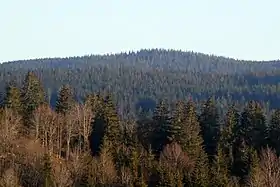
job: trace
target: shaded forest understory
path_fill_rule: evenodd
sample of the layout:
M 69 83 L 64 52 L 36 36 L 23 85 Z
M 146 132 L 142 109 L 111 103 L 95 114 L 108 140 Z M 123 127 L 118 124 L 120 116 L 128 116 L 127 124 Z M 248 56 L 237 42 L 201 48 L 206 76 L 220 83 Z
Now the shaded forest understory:
M 248 186 L 261 187 L 280 186 L 280 149 L 279 145 L 280 131 L 280 114 L 278 92 L 278 80 L 280 73 L 277 61 L 265 62 L 240 61 L 196 53 L 167 50 L 142 50 L 136 53 L 100 56 L 91 56 L 62 59 L 44 59 L 5 63 L 0 65 L 0 91 L 2 89 L 0 119 L 0 186 L 10 187 L 25 186 L 140 186 L 176 186 L 215 187 Z

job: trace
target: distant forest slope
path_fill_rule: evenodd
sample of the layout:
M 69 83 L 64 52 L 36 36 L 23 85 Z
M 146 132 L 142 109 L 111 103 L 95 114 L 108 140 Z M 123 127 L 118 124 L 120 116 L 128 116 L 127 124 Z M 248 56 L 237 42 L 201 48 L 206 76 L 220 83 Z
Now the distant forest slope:
M 17 61 L 4 63 L 0 65 L 0 85 L 1 99 L 5 94 L 5 85 L 11 81 L 15 81 L 20 87 L 27 72 L 31 70 L 35 72 L 41 79 L 51 103 L 55 103 L 57 92 L 62 84 L 68 84 L 73 88 L 77 99 L 82 101 L 86 95 L 93 92 L 108 91 L 114 94 L 120 113 L 125 114 L 129 113 L 134 114 L 136 108 L 151 109 L 155 106 L 155 101 L 162 99 L 166 99 L 171 102 L 181 99 L 185 99 L 191 97 L 196 101 L 200 101 L 204 100 L 210 96 L 215 96 L 219 101 L 221 108 L 226 107 L 228 103 L 234 101 L 240 103 L 253 99 L 262 101 L 269 108 L 274 108 L 279 107 L 280 79 L 279 61 L 256 62 L 252 61 L 242 61 L 199 53 L 170 50 L 156 49 L 149 50 L 141 50 L 137 52 L 124 53 L 112 55 L 97 55 L 78 57 L 41 59 Z

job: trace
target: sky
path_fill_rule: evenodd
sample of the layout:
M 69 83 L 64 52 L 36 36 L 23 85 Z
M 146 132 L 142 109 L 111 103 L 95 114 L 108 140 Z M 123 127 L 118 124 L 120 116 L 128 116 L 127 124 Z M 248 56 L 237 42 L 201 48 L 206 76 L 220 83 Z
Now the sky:
M 280 0 L 166 0 L 39 0 L 0 0 L 0 62 L 25 59 L 52 57 L 80 56 L 88 54 L 95 54 L 114 53 L 150 48 L 179 49 L 186 51 L 192 51 L 247 60 L 267 60 L 280 59 L 280 20 Z

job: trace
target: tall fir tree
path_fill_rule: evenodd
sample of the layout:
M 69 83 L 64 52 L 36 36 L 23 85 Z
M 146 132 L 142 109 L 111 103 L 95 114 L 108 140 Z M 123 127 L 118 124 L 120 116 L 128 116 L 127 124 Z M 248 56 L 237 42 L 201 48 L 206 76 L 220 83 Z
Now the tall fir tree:
M 161 101 L 156 108 L 154 112 L 153 119 L 153 131 L 152 136 L 153 138 L 151 144 L 152 144 L 152 148 L 154 151 L 157 157 L 158 157 L 161 151 L 163 150 L 164 146 L 171 142 L 173 135 L 172 137 L 171 130 L 171 118 L 167 107 L 165 102 L 163 101 Z
M 181 124 L 182 124 L 182 132 L 180 137 L 180 141 L 182 148 L 187 154 L 190 158 L 191 160 L 195 162 L 194 169 L 190 176 L 189 177 L 188 171 L 184 171 L 184 183 L 190 186 L 207 186 L 207 185 L 209 181 L 209 167 L 208 162 L 207 155 L 204 150 L 203 145 L 203 139 L 200 133 L 201 133 L 200 125 L 199 124 L 195 106 L 192 100 L 189 100 L 185 107 L 184 116 L 184 117 Z
M 219 143 L 221 151 L 225 154 L 225 157 L 228 168 L 231 169 L 232 167 L 234 158 L 233 157 L 233 145 L 235 137 L 235 130 L 239 125 L 239 119 L 240 117 L 238 112 L 234 105 L 232 105 L 228 110 L 228 111 L 226 114 L 224 126 L 223 126 Z
M 66 113 L 70 111 L 73 106 L 74 102 L 73 92 L 70 86 L 68 85 L 63 85 L 60 89 L 58 94 L 58 98 L 57 99 L 55 109 L 57 113 L 65 115 Z
M 252 148 L 246 144 L 246 142 L 243 137 L 240 136 L 235 139 L 233 147 L 233 154 L 234 160 L 232 170 L 232 175 L 237 177 L 240 179 L 240 183 L 243 184 L 245 184 L 250 171 L 250 156 Z
M 180 101 L 176 103 L 176 107 L 175 112 L 172 118 L 171 123 L 171 127 L 168 131 L 169 136 L 170 135 L 169 139 L 171 142 L 174 141 L 181 145 L 183 143 L 181 139 L 184 135 L 183 133 L 184 123 L 186 121 L 185 117 L 186 107 L 185 103 L 181 101 Z
M 210 185 L 211 181 L 209 175 L 209 168 L 208 158 L 207 154 L 203 151 L 200 151 L 195 163 L 195 167 L 194 170 L 191 175 L 191 179 L 189 182 L 189 180 L 185 181 L 184 179 L 186 185 L 188 186 L 201 187 L 207 187 Z
M 189 156 L 193 159 L 195 159 L 203 149 L 203 139 L 201 135 L 201 130 L 197 116 L 195 106 L 193 102 L 189 101 L 186 106 L 184 113 L 184 117 L 182 120 L 182 131 L 179 142 L 181 142 L 182 149 L 187 152 Z
M 266 122 L 266 118 L 259 103 L 258 103 L 254 101 L 250 101 L 244 109 L 241 115 L 240 127 L 239 129 L 238 136 L 242 136 L 246 142 L 247 145 L 251 145 L 258 151 L 267 144 L 268 138 L 268 131 Z
M 215 155 L 214 161 L 211 168 L 211 176 L 212 186 L 219 187 L 229 186 L 229 182 L 230 174 L 227 163 L 227 156 L 222 149 L 220 144 L 218 144 L 217 155 Z
M 6 89 L 6 95 L 4 99 L 4 106 L 11 109 L 15 113 L 20 113 L 21 109 L 20 93 L 20 89 L 16 87 L 15 83 L 14 82 L 10 82 L 12 83 L 7 84 Z
M 119 147 L 121 142 L 122 142 L 123 137 L 122 136 L 121 126 L 119 117 L 117 113 L 117 110 L 113 101 L 112 95 L 109 94 L 105 97 L 104 102 L 105 106 L 104 107 L 104 112 L 106 119 L 106 124 L 105 135 L 108 141 L 110 141 L 113 147 L 111 148 L 115 149 Z
M 200 114 L 199 120 L 201 127 L 201 133 L 204 140 L 205 150 L 208 156 L 210 163 L 211 163 L 215 156 L 217 152 L 217 147 L 220 134 L 220 127 L 218 110 L 217 109 L 214 100 L 214 98 L 209 98 L 203 106 L 201 116 Z
M 279 145 L 280 139 L 280 109 L 276 109 L 278 110 L 273 111 L 269 125 L 268 135 L 269 139 L 268 137 L 269 142 L 268 142 L 270 147 L 276 150 L 277 155 L 280 155 L 280 143 Z
M 38 78 L 33 72 L 29 71 L 26 76 L 23 85 L 21 92 L 21 93 L 22 115 L 24 124 L 27 128 L 31 126 L 32 125 L 32 121 L 33 113 L 37 108 L 37 107 L 45 102 L 45 95 L 43 87 L 41 84 L 40 80 Z
M 106 144 L 111 146 L 107 148 L 114 155 L 112 156 L 116 156 L 118 148 L 119 148 L 123 138 L 120 124 L 120 120 L 113 102 L 112 97 L 111 95 L 108 95 L 103 98 L 102 99 L 101 106 L 99 107 L 97 112 L 93 120 L 92 127 L 92 131 L 90 139 L 92 151 L 94 155 L 98 155 L 101 149 L 102 145 Z
M 97 109 L 93 119 L 92 120 L 92 130 L 89 138 L 91 151 L 94 157 L 100 154 L 102 143 L 103 145 L 103 140 L 105 132 L 106 124 L 106 119 L 104 111 L 104 104 L 101 99 L 100 104 L 101 106 Z
M 259 182 L 263 179 L 259 176 L 258 175 L 261 171 L 260 163 L 260 159 L 258 155 L 256 150 L 251 149 L 251 153 L 249 158 L 249 162 L 250 164 L 249 169 L 250 169 L 248 174 L 247 176 L 247 180 L 243 183 L 249 183 L 249 186 L 253 186 L 260 187 L 264 185 Z

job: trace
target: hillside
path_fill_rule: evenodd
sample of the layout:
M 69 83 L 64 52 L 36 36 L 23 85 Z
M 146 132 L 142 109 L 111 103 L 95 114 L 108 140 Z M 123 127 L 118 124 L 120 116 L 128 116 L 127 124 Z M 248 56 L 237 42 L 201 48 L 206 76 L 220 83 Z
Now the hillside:
M 109 91 L 113 93 L 116 98 L 121 113 L 132 112 L 139 103 L 144 107 L 154 107 L 154 101 L 161 98 L 165 98 L 170 101 L 191 97 L 195 100 L 203 100 L 213 95 L 219 99 L 222 104 L 226 102 L 237 101 L 241 102 L 252 99 L 261 100 L 269 107 L 273 108 L 278 107 L 279 99 L 278 94 L 280 89 L 278 83 L 280 72 L 278 68 L 280 61 L 270 61 L 264 62 L 244 61 L 192 52 L 185 52 L 172 50 L 155 49 L 110 55 L 96 55 L 79 57 L 59 58 L 28 60 L 9 62 L 0 65 L 0 91 L 4 93 L 5 84 L 13 80 L 20 86 L 23 79 L 27 71 L 32 70 L 40 77 L 47 92 L 52 104 L 54 104 L 58 90 L 62 84 L 70 84 L 74 89 L 77 100 L 82 100 L 88 94 L 92 92 L 102 91 Z
M 158 50 L 147 50 L 134 53 L 105 56 L 97 56 L 61 59 L 29 60 L 21 62 L 2 63 L 0 70 L 3 102 L 0 108 L 0 186 L 11 187 L 63 186 L 67 187 L 82 186 L 143 186 L 147 187 L 164 186 L 226 186 L 230 187 L 261 186 L 280 186 L 279 174 L 280 170 L 280 113 L 278 92 L 279 92 L 277 62 L 247 62 L 195 53 Z

